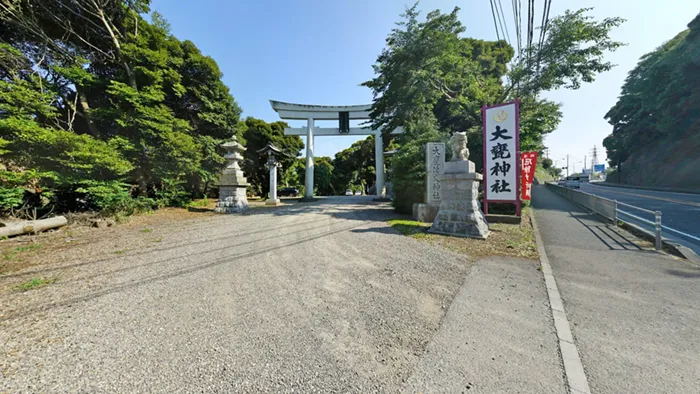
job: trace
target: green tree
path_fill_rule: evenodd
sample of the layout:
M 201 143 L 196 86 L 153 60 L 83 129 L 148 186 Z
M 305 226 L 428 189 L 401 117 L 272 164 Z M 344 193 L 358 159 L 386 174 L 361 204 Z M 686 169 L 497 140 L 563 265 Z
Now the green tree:
M 0 72 L 7 106 L 16 105 L 18 96 L 34 106 L 31 118 L 38 128 L 52 130 L 39 145 L 52 148 L 45 157 L 19 167 L 13 163 L 21 161 L 19 148 L 21 140 L 8 124 L 0 138 L 3 166 L 11 171 L 19 168 L 53 176 L 38 183 L 41 188 L 62 186 L 66 191 L 68 200 L 76 200 L 70 193 L 90 193 L 91 187 L 103 194 L 113 189 L 119 196 L 128 195 L 128 186 L 120 181 L 136 184 L 137 193 L 159 198 L 162 204 L 180 204 L 191 197 L 202 193 L 216 176 L 223 162 L 218 145 L 235 134 L 240 110 L 221 80 L 222 75 L 213 59 L 202 55 L 193 43 L 180 41 L 171 34 L 167 22 L 157 13 L 151 14 L 152 23 L 141 17 L 149 12 L 149 0 L 54 1 L 18 0 L 0 3 L 0 37 L 5 44 L 0 49 Z M 34 157 L 33 150 L 25 150 L 25 157 Z M 9 111 L 2 116 L 17 121 Z M 72 167 L 83 161 L 80 171 Z
M 385 47 L 374 65 L 375 77 L 363 84 L 373 90 L 372 125 L 376 128 L 385 126 L 389 130 L 399 126 L 436 134 L 433 140 L 446 140 L 453 131 L 468 131 L 470 157 L 480 170 L 482 166 L 481 107 L 519 98 L 521 102 L 521 150 L 542 150 L 544 136 L 556 129 L 561 117 L 560 105 L 538 97 L 542 91 L 562 87 L 577 89 L 581 83 L 592 81 L 596 74 L 613 66 L 603 60 L 603 53 L 617 49 L 621 44 L 609 39 L 609 30 L 623 22 L 618 18 L 609 18 L 598 23 L 585 15 L 586 9 L 553 18 L 550 22 L 551 27 L 542 47 L 536 46 L 525 48 L 523 57 L 513 59 L 514 50 L 503 41 L 493 43 L 460 36 L 466 30 L 457 17 L 459 7 L 446 14 L 436 11 L 428 13 L 424 22 L 418 20 L 417 4 L 405 11 L 404 18 L 387 38 Z M 414 168 L 419 172 L 424 172 L 424 159 L 418 156 L 422 150 L 409 144 L 410 139 L 423 138 L 418 134 L 408 134 L 401 139 L 404 145 L 400 149 L 408 149 L 412 154 L 397 154 L 393 161 L 395 183 L 410 185 L 409 179 L 415 176 L 401 172 L 397 168 Z M 404 198 L 411 200 L 397 204 L 397 208 L 407 211 L 413 202 L 423 201 L 416 192 L 406 196 L 395 186 L 397 200 Z M 420 189 L 424 179 L 415 178 L 414 190 Z M 402 190 L 412 190 L 408 186 Z
M 330 157 L 314 157 L 314 195 L 332 195 L 336 194 L 331 181 L 334 168 Z
M 542 158 L 541 164 L 543 168 L 543 169 L 547 170 L 552 167 L 553 167 L 553 162 L 552 160 L 548 158 L 544 158 L 543 160 Z
M 246 151 L 244 157 L 243 169 L 254 193 L 261 196 L 265 196 L 269 191 L 269 170 L 266 165 L 267 158 L 261 156 L 256 152 L 263 148 L 269 143 L 271 143 L 284 152 L 285 156 L 280 158 L 281 167 L 280 173 L 284 174 L 296 161 L 300 153 L 304 146 L 303 142 L 299 136 L 284 136 L 284 128 L 289 127 L 286 122 L 280 121 L 269 123 L 259 119 L 248 117 L 244 123 L 242 135 L 246 146 Z
M 368 186 L 372 185 L 376 182 L 375 157 L 375 148 L 374 135 L 368 137 L 354 143 L 348 148 L 336 154 L 333 161 L 334 169 L 332 182 L 336 194 L 344 194 L 346 190 L 356 186 L 365 192 Z
M 652 144 L 659 144 L 664 140 L 689 138 L 700 129 L 700 74 L 697 70 L 700 65 L 700 13 L 688 24 L 688 28 L 652 52 L 643 56 L 635 68 L 629 72 L 617 102 L 604 116 L 613 127 L 612 134 L 603 140 L 603 144 L 607 151 L 608 160 L 611 166 L 616 166 L 623 162 L 636 152 Z

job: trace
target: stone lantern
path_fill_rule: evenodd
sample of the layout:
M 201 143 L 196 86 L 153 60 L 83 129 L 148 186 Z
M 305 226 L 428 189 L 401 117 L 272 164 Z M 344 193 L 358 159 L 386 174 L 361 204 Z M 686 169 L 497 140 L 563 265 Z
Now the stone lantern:
M 269 177 L 270 182 L 269 189 L 269 197 L 264 204 L 268 205 L 277 205 L 281 202 L 277 196 L 277 170 L 281 165 L 278 160 L 279 156 L 284 154 L 281 150 L 270 143 L 268 143 L 265 147 L 257 151 L 261 155 L 267 155 L 267 166 L 270 172 Z
M 216 205 L 215 212 L 222 213 L 237 213 L 242 212 L 248 209 L 248 204 L 246 192 L 246 188 L 248 184 L 240 167 L 239 163 L 243 158 L 242 154 L 246 148 L 239 143 L 235 135 L 231 140 L 221 145 L 228 152 L 223 156 L 229 161 L 226 167 L 222 172 L 219 179 L 219 198 Z

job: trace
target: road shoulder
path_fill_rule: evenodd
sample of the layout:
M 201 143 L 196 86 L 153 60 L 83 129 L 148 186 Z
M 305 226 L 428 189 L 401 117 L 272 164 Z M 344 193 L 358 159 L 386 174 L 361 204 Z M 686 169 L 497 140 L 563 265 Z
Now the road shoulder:
M 533 190 L 533 203 L 537 220 L 548 258 L 556 275 L 558 287 L 592 392 L 601 393 L 635 393 L 658 392 L 679 393 L 700 392 L 700 365 L 697 361 L 697 347 L 700 336 L 700 316 L 697 305 L 697 296 L 700 292 L 700 270 L 685 261 L 640 247 L 630 235 L 600 221 L 597 217 L 541 186 L 535 186 Z

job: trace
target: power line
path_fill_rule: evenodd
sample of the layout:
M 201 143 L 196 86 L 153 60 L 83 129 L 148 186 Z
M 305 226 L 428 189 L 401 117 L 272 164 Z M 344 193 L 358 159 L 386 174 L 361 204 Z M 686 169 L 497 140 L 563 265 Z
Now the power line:
M 494 5 L 493 1 L 495 0 L 490 0 L 492 15 L 497 36 L 497 40 L 500 41 L 500 37 L 498 27 L 496 20 L 496 14 L 494 10 Z
M 496 10 L 498 14 L 498 8 L 500 8 L 500 13 L 498 17 L 499 21 L 499 24 L 501 24 L 501 31 L 503 32 L 505 31 L 505 35 L 510 46 L 510 37 L 504 12 L 503 11 L 502 4 L 501 0 L 498 0 L 498 7 Z M 504 28 L 505 25 L 505 29 Z
M 521 53 L 521 40 L 520 9 L 519 11 L 520 0 L 512 0 L 511 5 L 512 3 L 513 14 L 514 20 L 515 34 L 517 42 L 518 58 L 520 57 Z
M 550 8 L 551 10 L 551 4 L 552 0 L 545 0 L 543 12 L 542 22 L 539 40 L 537 54 L 537 58 L 536 67 L 538 75 L 539 71 L 541 56 L 542 47 L 543 47 L 546 36 L 547 27 L 548 27 Z

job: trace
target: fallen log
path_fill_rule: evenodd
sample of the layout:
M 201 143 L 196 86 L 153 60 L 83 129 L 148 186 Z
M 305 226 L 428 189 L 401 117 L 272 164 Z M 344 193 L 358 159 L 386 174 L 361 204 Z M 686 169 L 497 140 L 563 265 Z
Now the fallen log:
M 2 227 L 0 227 L 0 238 L 34 232 L 34 233 L 46 230 L 63 226 L 68 223 L 67 219 L 63 216 L 57 216 L 52 218 L 14 223 L 7 223 Z

